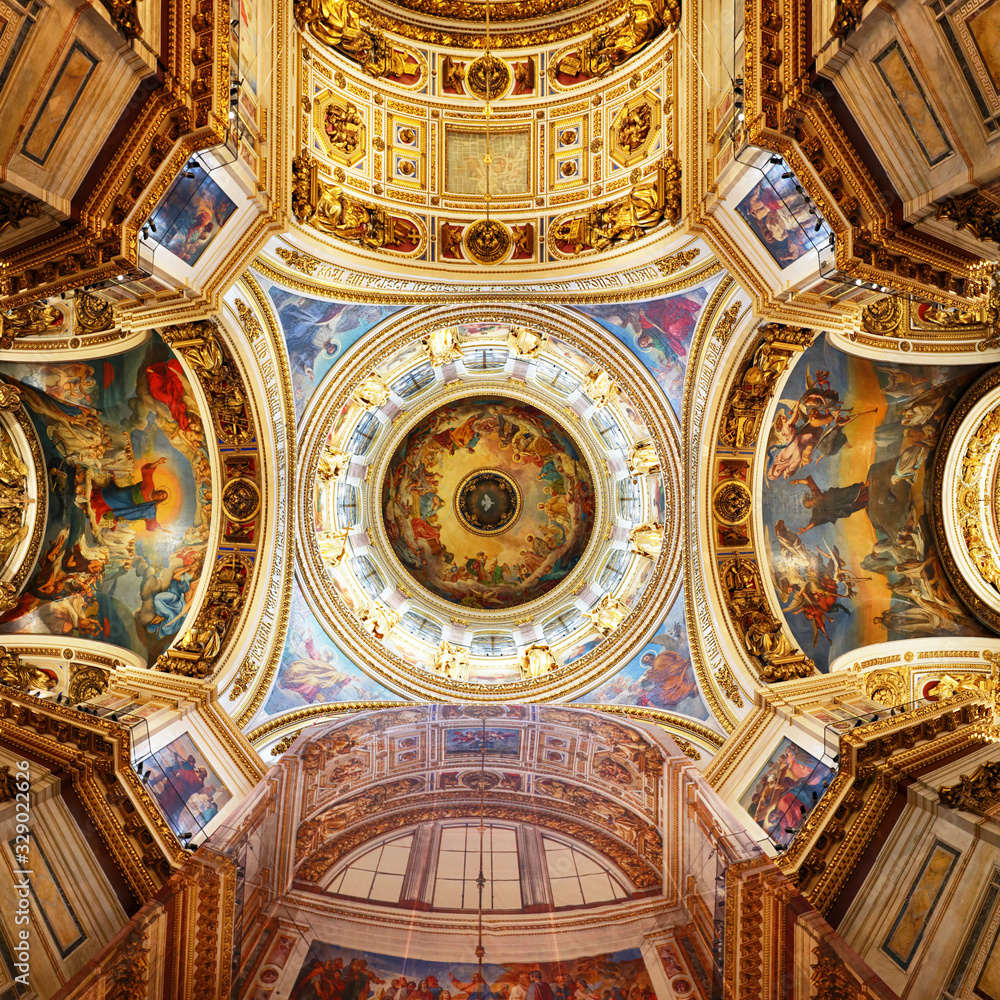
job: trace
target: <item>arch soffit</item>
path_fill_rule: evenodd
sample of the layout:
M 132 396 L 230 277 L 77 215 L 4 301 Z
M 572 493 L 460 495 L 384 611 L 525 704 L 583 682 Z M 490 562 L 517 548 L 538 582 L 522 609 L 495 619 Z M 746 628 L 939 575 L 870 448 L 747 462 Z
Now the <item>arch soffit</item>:
M 330 725 L 294 747 L 280 762 L 285 774 L 287 821 L 293 824 L 295 878 L 319 882 L 332 865 L 369 839 L 418 822 L 478 814 L 479 753 L 450 751 L 462 740 L 477 738 L 483 726 L 480 710 L 458 706 L 412 707 L 364 714 Z M 665 853 L 660 827 L 662 774 L 668 751 L 634 726 L 587 711 L 513 705 L 503 709 L 488 709 L 487 731 L 502 731 L 516 747 L 514 754 L 487 752 L 486 816 L 531 822 L 590 844 L 624 872 L 639 891 L 662 882 Z M 305 780 L 291 780 L 300 771 Z

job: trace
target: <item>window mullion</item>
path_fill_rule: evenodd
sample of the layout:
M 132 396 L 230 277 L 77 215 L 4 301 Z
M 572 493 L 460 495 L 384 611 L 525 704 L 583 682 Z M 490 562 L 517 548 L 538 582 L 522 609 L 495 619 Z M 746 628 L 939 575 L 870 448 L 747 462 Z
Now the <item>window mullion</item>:
M 524 826 L 519 824 L 517 828 L 518 862 L 521 886 L 522 903 L 525 908 L 552 908 L 554 904 L 548 873 L 541 831 L 536 828 Z
M 416 903 L 428 906 L 432 905 L 440 841 L 440 823 L 420 825 L 414 831 L 400 898 L 400 903 Z

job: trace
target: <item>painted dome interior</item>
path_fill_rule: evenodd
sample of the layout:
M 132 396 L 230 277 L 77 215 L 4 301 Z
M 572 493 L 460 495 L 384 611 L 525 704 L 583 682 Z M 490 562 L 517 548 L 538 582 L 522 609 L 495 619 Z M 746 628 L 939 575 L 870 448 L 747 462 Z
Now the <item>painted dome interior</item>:
M 383 518 L 392 549 L 413 580 L 444 600 L 476 609 L 506 609 L 531 602 L 552 590 L 569 575 L 587 546 L 594 524 L 594 488 L 591 471 L 573 438 L 556 420 L 530 404 L 500 397 L 477 395 L 441 406 L 419 421 L 394 453 L 383 485 Z

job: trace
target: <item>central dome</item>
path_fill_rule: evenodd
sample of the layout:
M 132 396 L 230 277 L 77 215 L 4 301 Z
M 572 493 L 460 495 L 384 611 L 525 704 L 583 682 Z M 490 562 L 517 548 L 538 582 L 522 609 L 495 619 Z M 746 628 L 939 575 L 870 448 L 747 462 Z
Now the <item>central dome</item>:
M 494 396 L 474 396 L 440 406 L 420 420 L 393 453 L 382 488 L 382 507 L 386 531 L 394 552 L 413 579 L 435 595 L 456 604 L 479 609 L 507 609 L 531 602 L 553 589 L 574 569 L 592 534 L 595 501 L 592 474 L 580 450 L 565 428 L 545 413 L 527 403 Z

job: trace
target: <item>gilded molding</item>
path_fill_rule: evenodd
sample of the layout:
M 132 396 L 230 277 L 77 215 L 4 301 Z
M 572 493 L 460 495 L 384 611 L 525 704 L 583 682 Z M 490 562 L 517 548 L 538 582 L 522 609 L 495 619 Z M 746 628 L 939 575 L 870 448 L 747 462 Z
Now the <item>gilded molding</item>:
M 182 863 L 186 855 L 146 789 L 128 762 L 133 758 L 132 733 L 127 725 L 85 715 L 51 701 L 42 701 L 6 686 L 0 694 L 0 742 L 56 771 L 68 773 L 74 789 L 138 903 L 146 902 Z
M 682 410 L 684 439 L 689 443 L 684 510 L 695 511 L 699 508 L 695 495 L 701 478 L 698 463 L 700 435 L 709 431 L 702 422 L 703 414 L 700 407 L 695 407 L 695 394 L 700 391 L 699 379 L 705 379 L 704 351 L 711 342 L 720 347 L 730 338 L 739 313 L 729 323 L 730 307 L 719 315 L 719 307 L 737 286 L 727 273 L 713 291 L 704 308 L 689 351 L 689 359 L 699 359 L 697 364 L 689 362 L 685 376 Z M 720 693 L 740 709 L 743 705 L 743 699 L 728 664 L 720 658 L 713 672 L 706 658 L 703 645 L 702 623 L 698 620 L 699 590 L 705 582 L 701 574 L 698 538 L 701 528 L 697 519 L 689 516 L 684 519 L 685 543 L 685 615 L 693 663 L 701 690 L 713 715 L 727 733 L 734 731 L 735 721 L 730 710 L 719 697 Z M 724 337 L 712 339 L 715 329 L 722 324 Z
M 970 300 L 985 293 L 981 260 L 970 260 L 967 253 L 943 248 L 914 229 L 897 227 L 883 195 L 824 98 L 805 82 L 813 59 L 812 36 L 800 28 L 803 16 L 801 0 L 765 0 L 761 3 L 745 2 L 744 87 L 745 141 L 784 157 L 836 236 L 836 267 L 850 280 L 856 279 L 948 304 L 952 293 Z
M 887 717 L 840 735 L 840 769 L 788 848 L 776 861 L 780 869 L 794 878 L 800 890 L 820 912 L 827 913 L 839 897 L 893 799 L 900 781 L 915 767 L 927 767 L 992 739 L 992 707 L 974 703 L 974 696 L 967 696 L 926 705 L 896 717 Z
M 710 528 L 722 590 L 722 603 L 740 644 L 756 669 L 759 680 L 768 684 L 812 675 L 815 665 L 794 644 L 783 621 L 771 610 L 750 527 L 756 451 L 764 417 L 783 375 L 814 338 L 814 331 L 775 324 L 765 324 L 756 333 L 745 350 L 719 416 L 716 443 L 709 474 L 712 485 Z M 726 549 L 740 551 L 740 555 L 724 553 Z
M 10 415 L 0 420 L 0 483 L 11 492 L 9 499 L 23 502 L 23 508 L 13 506 L 2 511 L 0 518 L 0 568 L 8 578 L 3 582 L 0 603 L 13 608 L 13 601 L 33 569 L 44 537 L 49 504 L 48 496 L 47 469 L 39 439 L 27 410 L 19 402 L 19 394 L 16 387 L 0 381 L 0 411 Z M 2 422 L 9 419 L 16 423 L 27 443 L 28 455 L 17 448 L 10 428 Z M 14 556 L 19 560 L 16 568 L 6 565 Z
M 19 228 L 22 221 L 29 218 L 39 218 L 41 214 L 41 202 L 18 191 L 12 191 L 4 189 L 0 193 L 0 233 L 4 232 L 9 228 Z
M 1000 434 L 1000 403 L 988 410 L 974 428 L 965 428 L 966 418 L 982 399 L 1000 388 L 1000 371 L 1000 367 L 990 370 L 974 384 L 956 404 L 939 438 L 933 470 L 933 488 L 938 498 L 952 498 L 947 510 L 944 502 L 933 504 L 931 520 L 941 559 L 950 580 L 963 602 L 978 618 L 995 631 L 1000 631 L 1000 558 L 997 523 L 999 510 L 994 496 L 997 467 L 997 439 Z M 996 601 L 987 602 L 965 576 L 965 566 L 984 583 L 984 592 L 998 593 Z M 946 468 L 956 446 L 962 448 L 951 482 L 946 482 Z M 956 545 L 965 548 L 960 566 L 946 527 L 950 523 L 956 526 Z
M 284 450 L 285 471 L 290 485 L 287 493 L 278 501 L 288 505 L 287 524 L 294 524 L 296 496 L 294 486 L 297 467 L 297 457 L 295 447 L 295 419 L 294 404 L 291 397 L 291 375 L 286 351 L 280 348 L 283 340 L 266 296 L 251 272 L 247 271 L 240 280 L 267 325 L 266 338 L 278 366 L 282 391 L 283 428 L 285 433 Z M 246 726 L 262 703 L 276 671 L 289 621 L 294 563 L 294 539 L 290 531 L 284 558 L 285 566 L 277 615 L 276 632 L 270 656 L 257 670 L 250 699 L 239 712 L 236 721 L 239 726 Z M 237 298 L 237 308 L 245 328 L 252 328 L 251 320 L 256 321 L 249 307 L 245 306 L 249 317 L 245 319 Z M 249 659 L 241 668 L 242 680 L 251 685 Z M 255 336 L 253 341 L 259 344 L 259 338 Z M 230 693 L 230 701 L 236 700 Z
M 435 304 L 469 298 L 468 284 L 457 290 L 453 283 L 416 280 L 403 289 L 385 291 L 377 289 L 378 282 L 365 273 L 358 263 L 358 269 L 327 265 L 320 262 L 314 277 L 329 277 L 341 283 L 302 280 L 295 273 L 277 268 L 266 258 L 258 256 L 251 266 L 263 276 L 276 283 L 305 293 L 347 302 L 408 305 Z M 485 278 L 486 287 L 479 294 L 497 304 L 531 302 L 539 302 L 563 305 L 609 302 L 615 303 L 666 296 L 705 283 L 718 275 L 723 269 L 713 256 L 700 266 L 677 277 L 660 281 L 636 281 L 599 291 L 574 289 L 572 279 L 549 281 L 539 284 L 529 284 L 511 291 L 499 290 Z M 292 257 L 288 265 L 298 270 L 304 262 Z M 398 281 L 391 279 L 386 284 L 399 285 Z
M 251 394 L 215 322 L 202 321 L 160 328 L 161 338 L 183 358 L 193 371 L 206 396 L 220 448 L 227 449 L 221 460 L 225 479 L 217 488 L 223 515 L 238 513 L 225 509 L 226 490 L 236 483 L 248 483 L 260 492 L 250 473 L 257 455 L 256 432 L 250 406 Z M 247 589 L 253 575 L 260 536 L 260 503 L 240 521 L 227 516 L 220 540 L 228 550 L 216 552 L 208 587 L 193 623 L 156 661 L 157 669 L 199 678 L 208 676 L 239 629 L 235 627 L 242 615 Z
M 305 707 L 270 719 L 265 723 L 247 733 L 247 738 L 255 747 L 259 745 L 275 732 L 306 720 L 309 726 L 314 725 L 325 718 L 337 718 L 343 715 L 352 715 L 357 713 L 394 708 L 402 708 L 411 705 L 411 701 L 391 701 L 373 702 L 359 702 L 327 703 Z M 302 732 L 302 727 L 297 732 Z
M 989 241 L 1000 244 L 1000 202 L 977 190 L 960 196 L 948 198 L 937 204 L 935 212 L 935 219 L 946 219 L 953 222 L 959 230 L 967 230 L 980 241 Z

